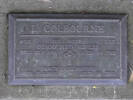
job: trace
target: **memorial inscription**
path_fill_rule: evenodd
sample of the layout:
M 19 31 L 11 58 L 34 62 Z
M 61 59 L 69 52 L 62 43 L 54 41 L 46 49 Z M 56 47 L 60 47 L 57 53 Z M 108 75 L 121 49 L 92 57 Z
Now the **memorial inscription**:
M 127 19 L 126 15 L 108 15 L 87 14 L 83 15 L 77 14 L 9 14 L 9 41 L 8 45 L 9 61 L 9 84 L 12 85 L 58 85 L 56 84 L 63 85 L 88 85 L 109 84 L 114 85 L 112 84 L 119 85 L 126 84 L 127 70 L 127 37 L 127 25 L 126 27 Z

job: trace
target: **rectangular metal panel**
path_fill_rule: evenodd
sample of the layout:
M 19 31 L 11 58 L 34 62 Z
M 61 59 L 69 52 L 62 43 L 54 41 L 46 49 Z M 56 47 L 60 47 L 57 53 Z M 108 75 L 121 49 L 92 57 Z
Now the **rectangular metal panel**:
M 9 57 L 9 84 L 12 85 L 100 85 L 98 84 L 105 85 L 109 84 L 112 85 L 119 85 L 126 84 L 127 78 L 127 16 L 121 14 L 111 15 L 105 14 L 107 15 L 93 14 L 9 14 L 9 41 L 8 45 Z

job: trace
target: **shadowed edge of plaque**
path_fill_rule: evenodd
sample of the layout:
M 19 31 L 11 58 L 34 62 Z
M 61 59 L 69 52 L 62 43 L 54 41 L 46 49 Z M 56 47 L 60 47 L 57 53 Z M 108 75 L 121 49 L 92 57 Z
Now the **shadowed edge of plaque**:
M 8 84 L 11 85 L 125 85 L 127 82 L 127 15 L 123 14 L 9 14 L 8 16 L 9 26 L 8 43 Z M 61 19 L 59 18 L 65 19 L 69 18 L 90 19 L 98 19 L 102 20 L 107 19 L 117 19 L 120 21 L 121 33 L 121 53 L 120 52 L 121 58 L 121 64 L 120 64 L 122 69 L 122 73 L 120 77 L 122 78 L 118 79 L 15 79 L 15 56 L 14 37 L 15 39 L 14 32 L 15 27 L 16 29 L 15 22 L 17 18 L 53 18 Z

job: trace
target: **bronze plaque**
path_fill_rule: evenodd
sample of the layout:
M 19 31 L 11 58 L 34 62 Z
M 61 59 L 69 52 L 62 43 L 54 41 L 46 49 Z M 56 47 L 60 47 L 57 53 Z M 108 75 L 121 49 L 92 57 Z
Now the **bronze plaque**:
M 121 85 L 126 84 L 127 76 L 127 16 L 122 14 L 102 14 L 104 15 L 96 14 L 9 14 L 9 45 L 8 49 L 9 53 L 9 84 L 12 85 L 105 85 Z

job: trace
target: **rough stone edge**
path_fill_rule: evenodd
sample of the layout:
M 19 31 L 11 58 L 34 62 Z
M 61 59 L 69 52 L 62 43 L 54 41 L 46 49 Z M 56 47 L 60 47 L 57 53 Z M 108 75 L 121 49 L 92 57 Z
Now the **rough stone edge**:
M 100 98 L 96 98 L 82 99 L 56 99 L 52 98 L 54 99 L 42 98 L 13 98 L 10 97 L 1 99 L 0 100 L 133 100 L 133 99 L 106 99 Z

